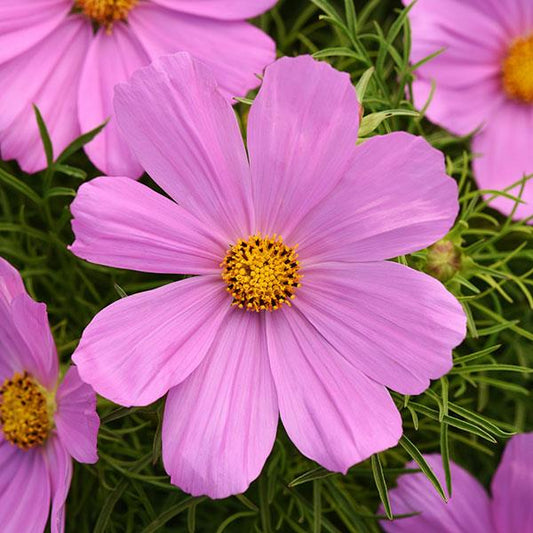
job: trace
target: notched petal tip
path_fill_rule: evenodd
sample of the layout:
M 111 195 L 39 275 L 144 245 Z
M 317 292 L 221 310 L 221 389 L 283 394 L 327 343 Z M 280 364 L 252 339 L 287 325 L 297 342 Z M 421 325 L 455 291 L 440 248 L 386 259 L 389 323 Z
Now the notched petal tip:
M 127 98 L 136 86 L 148 84 L 157 82 L 157 78 L 171 80 L 178 75 L 179 70 L 182 70 L 191 72 L 200 70 L 203 80 L 213 87 L 213 89 L 218 89 L 218 83 L 212 74 L 210 69 L 201 61 L 188 52 L 184 51 L 160 56 L 148 65 L 135 70 L 127 81 L 116 84 L 114 88 L 114 104 L 115 112 L 118 116 L 121 107 L 116 102 L 120 102 Z

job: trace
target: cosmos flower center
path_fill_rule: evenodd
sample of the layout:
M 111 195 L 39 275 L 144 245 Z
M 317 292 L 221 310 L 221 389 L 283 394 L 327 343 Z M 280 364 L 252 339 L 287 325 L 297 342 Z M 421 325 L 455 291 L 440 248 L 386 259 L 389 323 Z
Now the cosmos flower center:
M 128 14 L 133 7 L 137 4 L 138 0 L 76 0 L 75 4 L 84 14 L 93 20 L 98 24 L 105 27 L 110 30 L 114 22 L 126 19 Z
M 294 298 L 296 289 L 301 285 L 300 265 L 296 251 L 297 246 L 291 247 L 284 244 L 282 237 L 275 234 L 271 237 L 267 235 L 263 237 L 259 232 L 245 240 L 241 239 L 228 250 L 224 259 L 220 266 L 223 267 L 222 277 L 227 284 L 227 290 L 233 297 L 232 305 L 250 311 L 258 312 L 266 310 L 271 311 L 276 310 L 283 304 L 291 305 L 290 300 Z
M 53 425 L 53 414 L 55 407 L 53 400 L 51 401 L 47 392 L 29 373 L 15 373 L 12 378 L 6 379 L 0 389 L 0 419 L 1 429 L 6 440 L 24 450 L 28 450 L 44 443 Z
M 505 91 L 510 98 L 528 103 L 533 103 L 533 34 L 528 37 L 516 39 L 510 47 L 503 64 L 503 84 Z

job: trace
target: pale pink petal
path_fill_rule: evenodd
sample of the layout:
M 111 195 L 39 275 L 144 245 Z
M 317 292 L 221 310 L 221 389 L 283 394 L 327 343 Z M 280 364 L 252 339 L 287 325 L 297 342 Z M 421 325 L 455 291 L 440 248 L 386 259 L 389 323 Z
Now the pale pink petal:
M 54 341 L 50 329 L 45 304 L 35 302 L 25 291 L 20 275 L 2 258 L 0 266 L 0 383 L 7 378 L 12 377 L 15 372 L 21 373 L 26 371 L 33 375 L 41 384 L 51 390 L 56 384 L 58 371 L 57 354 Z
M 274 443 L 278 419 L 277 401 L 269 366 L 264 329 L 264 316 L 234 308 L 226 317 L 208 354 L 200 366 L 181 384 L 170 390 L 166 405 L 163 424 L 163 457 L 165 468 L 171 476 L 171 481 L 183 490 L 196 496 L 205 494 L 213 498 L 221 498 L 244 492 L 261 471 Z
M 455 298 L 439 281 L 427 275 L 393 262 L 351 264 L 333 263 L 305 269 L 301 287 L 297 292 L 293 303 L 317 329 L 331 345 L 337 349 L 348 362 L 374 380 L 403 394 L 419 394 L 429 386 L 429 380 L 437 378 L 447 373 L 452 366 L 451 350 L 461 342 L 465 335 L 466 319 L 461 306 Z
M 8 533 L 43 533 L 49 513 L 51 491 L 49 475 L 42 449 L 37 448 L 27 451 L 23 451 L 6 441 L 0 441 L 0 522 L 2 531 Z
M 316 61 L 307 55 L 296 58 L 283 58 L 267 68 L 261 89 L 250 111 L 248 122 L 248 145 L 252 172 L 257 229 L 268 234 L 282 231 L 286 234 L 295 227 L 307 212 L 330 193 L 348 169 L 354 153 L 359 121 L 359 104 L 348 74 L 339 72 L 326 63 Z
M 477 11 L 476 16 L 483 15 L 499 23 L 508 37 L 513 38 L 517 35 L 530 33 L 533 26 L 533 4 L 528 0 L 507 0 L 503 3 L 502 0 L 468 0 L 468 4 Z M 464 4 L 463 0 L 454 0 L 460 4 Z
M 63 533 L 65 526 L 65 504 L 68 494 L 72 477 L 72 458 L 60 441 L 57 435 L 53 434 L 48 440 L 44 451 L 50 478 L 52 501 L 52 506 L 50 518 L 50 527 L 51 533 Z
M 13 321 L 13 313 L 11 307 L 2 299 L 0 299 L 0 351 L 1 355 L 0 360 L 0 383 L 3 383 L 5 379 L 12 377 L 15 372 L 24 372 L 24 365 L 22 361 L 22 354 L 26 354 L 26 346 L 23 338 L 20 333 L 14 328 Z
M 442 48 L 447 48 L 446 53 L 441 56 L 447 59 L 425 64 L 422 69 L 434 70 L 429 65 L 442 66 L 444 74 L 447 67 L 458 68 L 454 73 L 463 73 L 463 79 L 448 79 L 448 83 L 460 85 L 470 84 L 475 79 L 483 78 L 482 69 L 490 66 L 498 68 L 495 62 L 508 42 L 508 36 L 497 17 L 469 0 L 418 0 L 411 9 L 409 15 L 413 42 L 411 56 L 412 62 L 418 62 Z M 412 4 L 410 0 L 403 0 L 405 5 Z M 485 6 L 489 2 L 481 0 Z M 467 65 L 471 66 L 473 70 L 468 70 Z
M 330 470 L 346 473 L 348 468 L 375 453 L 396 445 L 402 433 L 401 417 L 386 388 L 371 380 L 344 360 L 336 350 L 297 309 L 283 308 L 266 316 L 266 330 L 270 363 L 277 392 L 281 419 L 289 437 L 303 454 Z
M 474 159 L 473 165 L 475 178 L 479 188 L 501 190 L 520 180 L 526 175 L 533 174 L 533 159 L 531 155 L 533 151 L 533 106 L 526 106 L 519 103 L 507 102 L 491 115 L 485 128 L 474 138 L 472 151 L 480 157 Z M 525 186 L 522 197 L 523 203 L 519 204 L 513 217 L 519 219 L 533 216 L 533 180 L 529 180 Z M 491 201 L 489 205 L 507 215 L 511 212 L 515 204 L 513 200 L 500 197 Z M 518 196 L 521 187 L 517 186 L 508 193 Z
M 12 326 L 24 341 L 24 351 L 19 353 L 19 360 L 22 366 L 20 370 L 29 372 L 45 387 L 51 391 L 55 386 L 58 376 L 58 358 L 55 343 L 50 328 L 45 304 L 36 302 L 26 294 L 22 294 L 13 299 L 11 306 L 12 318 Z
M 91 27 L 87 20 L 77 16 L 69 16 L 46 38 L 24 53 L 0 66 L 0 77 L 3 85 L 0 94 L 0 151 L 3 159 L 16 159 L 25 172 L 33 172 L 43 169 L 46 165 L 45 154 L 32 105 L 35 104 L 39 107 L 52 139 L 54 153 L 56 157 L 80 132 L 77 115 L 77 93 L 82 64 L 91 36 Z
M 241 20 L 254 17 L 263 13 L 268 10 L 276 4 L 277 0 L 177 0 L 151 0 L 155 3 L 174 10 L 186 13 L 223 20 Z
M 418 512 L 418 516 L 397 519 L 391 522 L 386 520 L 380 522 L 384 530 L 388 533 L 489 533 L 495 532 L 490 515 L 490 505 L 488 496 L 481 484 L 469 473 L 451 461 L 450 468 L 452 479 L 452 496 L 446 504 L 423 473 L 406 474 L 399 477 L 397 481 L 397 487 L 388 491 L 393 515 L 408 514 Z M 441 455 L 433 454 L 424 456 L 444 487 L 445 477 Z M 407 468 L 417 468 L 416 463 L 408 463 Z M 384 514 L 383 507 L 380 513 Z
M 371 138 L 358 147 L 347 175 L 332 194 L 311 211 L 287 237 L 288 241 L 299 244 L 299 254 L 304 263 L 324 261 L 371 261 L 385 259 L 416 251 L 433 243 L 445 235 L 452 226 L 459 208 L 456 182 L 446 175 L 443 154 L 431 147 L 423 138 L 401 132 Z
M 194 274 L 220 273 L 220 264 L 225 254 L 227 245 L 221 237 L 216 236 L 216 230 L 210 228 L 174 202 L 147 187 L 128 178 L 118 177 L 104 177 L 94 179 L 81 186 L 71 208 L 74 218 L 72 225 L 76 238 L 70 250 L 78 256 L 95 263 L 116 267 L 150 272 Z
M 86 463 L 94 463 L 98 460 L 97 451 L 97 437 L 100 421 L 96 409 L 96 395 L 90 386 L 81 381 L 76 366 L 70 367 L 58 389 L 56 396 L 57 408 L 54 418 L 60 441 L 70 455 L 79 462 Z
M 509 0 L 504 4 L 499 0 L 489 0 L 494 7 L 494 11 L 497 12 L 497 17 L 501 17 L 502 23 L 510 36 L 514 37 L 518 35 L 530 35 L 533 27 L 533 3 L 527 0 Z M 483 2 L 483 0 L 476 0 L 476 2 Z
M 4 0 L 0 5 L 0 64 L 10 60 L 38 43 L 54 30 L 65 17 L 72 7 L 72 0 Z
M 3 298 L 7 304 L 10 304 L 13 298 L 20 294 L 26 293 L 20 273 L 6 260 L 0 256 L 0 298 Z
M 251 218 L 249 170 L 243 143 L 235 115 L 230 105 L 218 91 L 216 83 L 206 66 L 194 60 L 189 54 L 180 53 L 158 59 L 148 67 L 138 70 L 127 84 L 121 84 L 116 87 L 115 106 L 118 123 L 125 138 L 147 172 L 170 196 L 199 219 L 223 231 L 230 242 L 250 233 Z
M 411 61 L 415 63 L 444 48 L 444 52 L 423 65 L 415 73 L 417 80 L 414 84 L 415 105 L 420 109 L 426 103 L 432 80 L 436 85 L 436 91 L 426 113 L 429 119 L 459 135 L 466 135 L 480 126 L 501 99 L 501 64 L 509 43 L 509 38 L 499 19 L 491 15 L 486 9 L 461 0 L 419 0 L 411 10 L 409 16 L 412 29 L 412 40 Z
M 105 120 L 110 119 L 104 129 L 91 143 L 87 144 L 84 148 L 90 159 L 97 167 L 108 175 L 139 178 L 144 171 L 122 138 L 113 115 L 113 89 L 115 85 L 128 79 L 135 70 L 149 63 L 149 58 L 139 42 L 126 24 L 116 23 L 110 33 L 102 27 L 94 37 L 88 50 L 81 77 L 78 98 L 78 113 L 81 129 L 84 133 L 102 124 Z
M 418 69 L 414 89 L 415 106 L 422 107 L 428 98 L 432 81 L 436 83 L 436 90 L 427 112 L 428 118 L 456 134 L 465 135 L 480 127 L 484 128 L 474 137 L 473 151 L 484 155 L 474 161 L 474 169 L 478 185 L 485 189 L 503 189 L 533 171 L 530 154 L 533 144 L 533 111 L 531 107 L 507 100 L 501 81 L 501 67 L 509 47 L 515 38 L 531 33 L 533 22 L 533 3 L 522 0 L 511 0 L 503 3 L 497 0 L 472 0 L 465 2 L 458 0 L 419 0 L 410 12 L 413 35 L 412 61 L 416 62 L 439 48 L 447 48 L 441 55 Z M 514 218 L 524 218 L 533 215 L 533 187 L 528 185 L 522 198 L 527 202 L 518 207 Z M 490 204 L 505 214 L 509 214 L 513 208 L 513 201 L 500 196 Z M 517 195 L 518 187 L 510 193 Z
M 18 295 L 26 293 L 22 279 L 18 271 L 4 259 L 0 257 L 0 369 L 0 383 L 14 374 L 14 372 L 22 370 L 22 366 L 19 354 L 24 352 L 26 349 L 23 339 L 13 326 L 13 319 L 11 305 L 12 300 Z
M 493 498 L 492 509 L 492 516 L 498 533 L 524 532 L 524 533 L 533 531 L 533 508 L 532 504 L 533 488 L 533 433 L 515 435 L 507 444 L 499 466 L 492 480 L 491 489 Z
M 169 10 L 153 4 L 141 4 L 131 13 L 127 21 L 153 60 L 162 55 L 181 51 L 188 52 L 206 64 L 211 70 L 220 87 L 221 92 L 229 99 L 235 96 L 245 96 L 248 91 L 258 86 L 260 81 L 257 75 L 261 74 L 266 66 L 275 60 L 276 50 L 274 41 L 265 33 L 254 26 L 242 21 L 225 21 L 191 15 Z
M 201 276 L 169 284 L 160 288 L 126 297 L 115 302 L 98 313 L 84 331 L 79 345 L 72 357 L 77 366 L 81 379 L 92 386 L 96 392 L 114 402 L 125 406 L 149 404 L 162 396 L 172 387 L 184 380 L 202 361 L 216 336 L 224 317 L 231 308 L 231 298 L 226 291 L 222 279 L 218 276 Z
M 451 88 L 441 83 L 436 82 L 435 89 L 431 97 L 431 102 L 426 114 L 431 121 L 457 135 L 470 135 L 489 121 L 492 113 L 503 102 L 505 97 L 502 92 L 499 79 L 490 82 L 472 86 L 466 90 L 462 88 Z M 413 93 L 414 103 L 417 109 L 422 109 L 429 100 L 432 87 L 432 81 L 420 78 L 413 82 Z

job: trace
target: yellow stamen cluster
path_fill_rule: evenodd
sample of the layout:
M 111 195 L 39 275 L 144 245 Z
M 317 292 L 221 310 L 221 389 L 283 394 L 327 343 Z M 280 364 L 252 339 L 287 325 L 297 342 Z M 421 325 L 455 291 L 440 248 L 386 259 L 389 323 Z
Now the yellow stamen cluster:
M 533 103 L 533 34 L 528 37 L 516 39 L 510 47 L 507 55 L 503 63 L 502 73 L 504 90 L 510 98 L 527 103 Z
M 15 373 L 11 379 L 6 379 L 0 389 L 0 427 L 5 439 L 23 450 L 28 450 L 44 443 L 52 427 L 54 406 L 48 400 L 47 392 L 28 372 L 21 373 Z
M 284 244 L 282 237 L 276 235 L 263 237 L 259 232 L 245 240 L 240 240 L 227 251 L 224 261 L 219 265 L 223 268 L 222 277 L 227 284 L 227 290 L 233 297 L 232 305 L 251 311 L 258 312 L 266 310 L 271 311 L 276 310 L 283 304 L 291 305 L 290 300 L 294 298 L 296 289 L 300 286 L 301 274 L 299 274 L 300 265 L 296 251 L 297 246 L 289 247 Z
M 131 9 L 137 4 L 138 0 L 76 0 L 76 5 L 83 13 L 100 25 L 106 27 L 109 32 L 113 23 L 121 20 L 125 20 Z

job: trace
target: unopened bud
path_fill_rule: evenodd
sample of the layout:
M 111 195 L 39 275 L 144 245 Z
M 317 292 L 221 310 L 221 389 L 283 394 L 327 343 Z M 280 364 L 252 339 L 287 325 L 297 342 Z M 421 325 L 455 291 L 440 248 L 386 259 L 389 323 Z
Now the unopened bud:
M 441 281 L 445 282 L 453 278 L 455 274 L 461 270 L 462 264 L 462 256 L 460 251 L 454 243 L 446 239 L 442 239 L 433 245 L 428 249 L 427 260 L 425 270 L 430 274 Z

